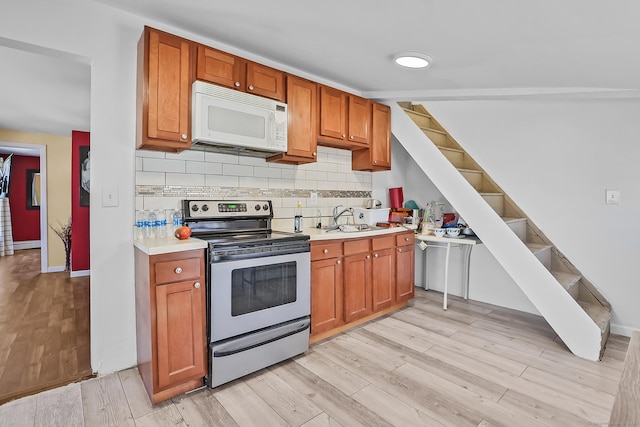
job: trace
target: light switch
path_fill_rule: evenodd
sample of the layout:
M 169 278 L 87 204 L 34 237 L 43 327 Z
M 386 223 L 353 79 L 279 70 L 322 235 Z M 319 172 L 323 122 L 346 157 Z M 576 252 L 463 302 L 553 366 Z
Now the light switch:
M 112 187 L 103 187 L 102 192 L 102 207 L 117 207 L 119 203 L 118 200 L 118 191 L 116 187 Z
M 621 194 L 619 190 L 606 190 L 606 204 L 620 204 L 621 202 Z
M 316 206 L 318 202 L 317 192 L 310 192 L 310 205 L 312 206 Z

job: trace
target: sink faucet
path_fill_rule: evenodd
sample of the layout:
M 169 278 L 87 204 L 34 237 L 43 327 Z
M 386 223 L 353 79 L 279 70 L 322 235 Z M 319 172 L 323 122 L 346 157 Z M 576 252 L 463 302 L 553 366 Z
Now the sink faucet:
M 333 208 L 333 214 L 332 212 L 333 220 L 333 225 L 336 226 L 338 225 L 338 222 L 337 222 L 340 217 L 346 213 L 354 214 L 353 213 L 353 209 L 351 208 L 346 208 L 339 212 L 338 213 L 339 208 L 344 205 L 338 205 Z

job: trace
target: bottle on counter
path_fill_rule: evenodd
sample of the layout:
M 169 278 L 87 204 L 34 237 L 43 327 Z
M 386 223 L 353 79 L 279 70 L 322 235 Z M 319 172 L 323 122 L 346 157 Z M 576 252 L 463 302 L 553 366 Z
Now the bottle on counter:
M 145 229 L 145 237 L 148 239 L 155 239 L 156 237 L 156 215 L 154 211 L 150 210 L 147 215 L 147 219 L 145 223 L 146 224 Z
M 133 237 L 137 240 L 141 240 L 145 238 L 145 222 L 146 214 L 145 212 L 141 210 L 137 210 L 136 213 L 136 222 L 135 237 Z
M 303 224 L 302 207 L 301 203 L 298 201 L 294 216 L 294 232 L 302 232 L 303 228 Z
M 165 211 L 161 209 L 159 209 L 156 213 L 156 222 L 157 226 L 156 229 L 157 238 L 162 239 L 167 237 L 167 223 L 166 218 Z

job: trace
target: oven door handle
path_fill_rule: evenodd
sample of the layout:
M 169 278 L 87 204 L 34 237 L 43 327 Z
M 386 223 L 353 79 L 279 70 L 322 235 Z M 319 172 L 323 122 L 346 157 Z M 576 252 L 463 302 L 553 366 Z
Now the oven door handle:
M 212 347 L 213 357 L 221 357 L 228 356 L 270 343 L 298 333 L 310 328 L 310 317 L 304 318 L 273 327 L 239 338 L 234 338 L 229 341 L 217 344 L 213 342 Z
M 210 262 L 213 263 L 227 261 L 242 260 L 267 257 L 272 256 L 310 252 L 309 244 L 295 248 L 290 247 L 286 248 L 273 247 L 273 249 L 262 252 L 242 253 L 234 253 L 230 254 L 223 250 L 214 250 L 209 252 Z

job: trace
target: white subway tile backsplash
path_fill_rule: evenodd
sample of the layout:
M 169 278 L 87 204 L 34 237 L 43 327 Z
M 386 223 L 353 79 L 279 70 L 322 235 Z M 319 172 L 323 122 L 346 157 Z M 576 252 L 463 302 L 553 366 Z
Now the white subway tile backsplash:
M 355 190 L 355 183 L 349 182 L 339 182 L 337 183 L 339 191 L 340 190 Z
M 282 171 L 283 170 L 279 169 L 264 167 L 256 167 L 258 166 L 254 167 L 253 173 L 255 177 L 270 178 L 281 178 L 282 176 Z
M 239 164 L 239 156 L 230 154 L 217 153 L 209 152 L 205 152 L 205 161 L 208 162 L 224 163 L 233 164 Z
M 305 172 L 297 169 L 282 169 L 281 172 L 281 176 L 283 179 L 287 179 L 294 180 L 299 176 L 303 179 L 305 175 Z
M 259 188 L 264 189 L 268 188 L 268 182 L 265 178 L 249 177 L 244 177 L 240 176 L 238 179 L 238 187 L 245 188 Z
M 185 173 L 185 161 L 181 160 L 171 160 L 156 158 L 143 158 L 143 171 L 148 172 L 170 172 Z
M 328 180 L 328 176 L 327 172 L 311 171 L 307 171 L 305 174 L 306 181 L 307 180 L 320 181 L 324 181 Z
M 238 187 L 239 181 L 237 176 L 213 175 L 205 175 L 205 185 L 211 187 Z
M 292 189 L 294 188 L 295 180 L 287 179 L 268 178 L 268 188 L 273 189 Z
M 169 159 L 180 160 L 201 161 L 201 162 L 205 161 L 205 153 L 202 151 L 190 150 L 186 150 L 179 153 L 166 153 L 166 158 Z
M 347 174 L 345 173 L 331 173 L 327 175 L 327 179 L 328 181 L 337 182 L 345 182 L 347 179 Z
M 267 164 L 266 159 L 262 158 L 243 156 L 239 156 L 238 159 L 238 163 L 242 165 L 261 166 L 265 168 Z
M 191 161 L 186 161 L 186 173 L 191 174 L 191 173 L 210 174 L 222 174 L 222 163 L 203 162 Z
M 205 174 L 186 174 L 166 173 L 166 185 L 171 186 L 205 186 Z
M 317 190 L 317 187 L 318 181 L 310 180 L 296 180 L 295 183 L 295 189 L 302 189 Z
M 165 186 L 165 173 L 161 172 L 152 172 L 136 171 L 136 185 L 150 185 Z
M 165 157 L 165 152 L 146 150 L 136 150 L 136 156 L 138 157 L 153 158 L 160 158 L 164 159 Z
M 317 169 L 318 171 L 331 172 L 337 172 L 338 170 L 338 165 L 334 163 L 323 162 L 323 163 L 318 162 Z
M 247 176 L 253 177 L 254 166 L 250 166 L 234 164 L 223 164 L 223 175 Z
M 136 157 L 136 171 L 142 171 L 143 166 L 142 158 L 140 157 Z

